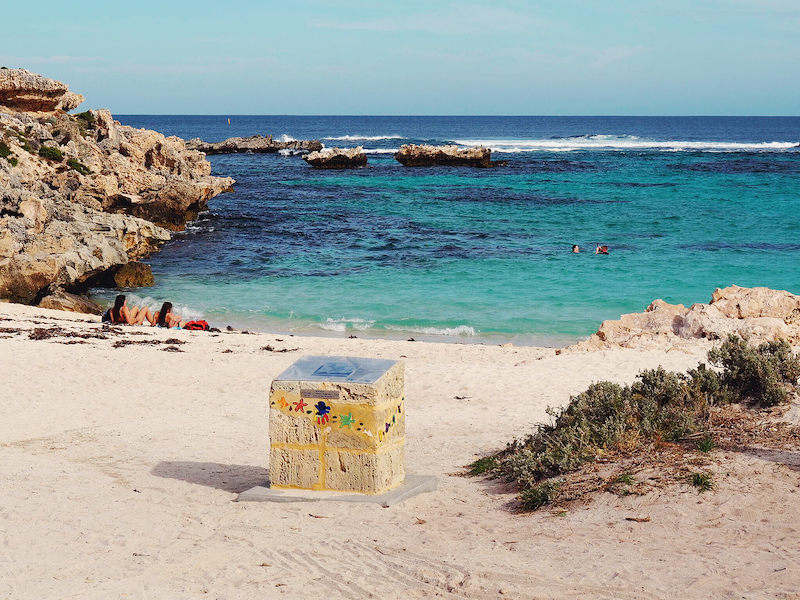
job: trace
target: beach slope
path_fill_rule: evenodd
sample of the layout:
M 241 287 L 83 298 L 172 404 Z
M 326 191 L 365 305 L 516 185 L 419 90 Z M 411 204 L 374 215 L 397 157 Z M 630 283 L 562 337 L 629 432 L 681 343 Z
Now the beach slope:
M 141 327 L 103 328 L 95 317 L 0 303 L 0 408 L 0 598 L 316 598 L 796 598 L 800 583 L 800 552 L 798 548 L 800 453 L 789 451 L 716 452 L 713 461 L 715 491 L 700 494 L 692 486 L 675 483 L 642 496 L 599 495 L 587 504 L 529 514 L 517 513 L 514 493 L 501 482 L 463 478 L 463 466 L 529 432 L 534 424 L 546 419 L 546 406 L 561 406 L 595 380 L 631 382 L 640 370 L 659 366 L 680 372 L 702 361 L 711 343 L 703 340 L 674 351 L 621 349 L 556 354 L 553 349 L 180 331 Z M 437 476 L 440 488 L 387 509 L 372 504 L 324 503 L 283 504 L 236 502 L 237 494 L 267 480 L 269 456 L 267 396 L 271 380 L 303 354 L 327 354 L 399 359 L 406 361 L 406 472 Z

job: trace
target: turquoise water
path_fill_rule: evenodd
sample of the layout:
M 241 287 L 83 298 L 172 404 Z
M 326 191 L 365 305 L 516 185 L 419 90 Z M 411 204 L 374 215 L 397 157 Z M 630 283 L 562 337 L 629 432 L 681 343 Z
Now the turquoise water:
M 297 156 L 261 155 L 210 156 L 214 173 L 236 178 L 236 192 L 215 197 L 209 212 L 150 259 L 158 284 L 153 288 L 131 291 L 134 300 L 155 306 L 168 299 L 189 316 L 201 316 L 213 324 L 281 332 L 562 346 L 590 335 L 603 320 L 642 310 L 655 298 L 678 303 L 707 302 L 714 288 L 734 284 L 800 291 L 800 118 L 610 118 L 232 117 L 216 117 L 117 117 L 125 124 L 214 141 L 235 135 L 267 134 L 321 139 L 326 146 L 366 147 L 370 168 L 333 173 L 311 169 Z M 393 159 L 391 152 L 405 142 L 487 144 L 507 165 L 488 170 L 461 168 L 404 168 Z M 596 243 L 609 246 L 608 256 L 593 254 Z M 582 253 L 572 254 L 571 244 L 581 245 Z M 115 292 L 105 292 L 99 298 L 109 301 Z

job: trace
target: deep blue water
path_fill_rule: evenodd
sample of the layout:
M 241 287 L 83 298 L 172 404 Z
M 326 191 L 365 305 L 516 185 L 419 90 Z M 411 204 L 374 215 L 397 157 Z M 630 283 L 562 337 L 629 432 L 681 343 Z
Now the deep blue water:
M 210 155 L 214 173 L 236 178 L 235 192 L 213 198 L 209 212 L 150 259 L 158 285 L 132 292 L 134 300 L 155 306 L 168 299 L 189 316 L 202 316 L 212 323 L 266 331 L 385 337 L 563 345 L 592 334 L 603 320 L 642 310 L 655 298 L 686 304 L 708 301 L 714 288 L 730 285 L 765 286 L 800 293 L 800 118 L 684 117 L 355 117 L 244 116 L 225 116 L 116 116 L 124 124 L 207 141 L 258 134 L 320 140 L 327 146 L 364 146 L 369 155 L 369 168 L 339 172 L 314 170 L 295 155 Z M 404 168 L 391 155 L 403 143 L 486 145 L 508 165 L 486 170 L 463 168 Z M 607 257 L 593 254 L 597 243 L 609 246 Z M 582 247 L 580 255 L 570 252 L 573 243 Z M 101 299 L 110 299 L 114 292 L 100 292 Z

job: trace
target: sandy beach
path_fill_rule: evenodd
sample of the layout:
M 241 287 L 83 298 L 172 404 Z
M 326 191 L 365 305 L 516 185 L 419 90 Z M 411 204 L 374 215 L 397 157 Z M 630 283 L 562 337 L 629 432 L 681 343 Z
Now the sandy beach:
M 691 485 L 675 484 L 642 496 L 598 495 L 588 504 L 527 514 L 517 512 L 514 492 L 500 482 L 463 477 L 464 465 L 530 432 L 533 424 L 546 420 L 546 406 L 561 406 L 594 381 L 631 382 L 641 369 L 659 366 L 683 372 L 705 358 L 709 342 L 672 352 L 619 349 L 556 355 L 555 349 L 285 336 L 222 331 L 214 333 L 127 327 L 103 334 L 98 318 L 0 302 L 0 482 L 0 599 L 98 598 L 178 599 L 183 598 L 559 598 L 800 598 L 800 501 L 800 453 L 790 451 L 712 452 L 715 490 L 701 494 Z M 268 392 L 271 380 L 302 355 L 338 355 L 398 359 L 406 362 L 406 472 L 437 476 L 439 488 L 392 507 L 337 502 L 280 504 L 236 501 L 237 495 L 269 478 Z

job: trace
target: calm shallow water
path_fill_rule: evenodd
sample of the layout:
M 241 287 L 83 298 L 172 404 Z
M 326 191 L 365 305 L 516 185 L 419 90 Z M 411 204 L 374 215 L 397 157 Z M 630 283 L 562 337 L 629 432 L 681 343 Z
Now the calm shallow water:
M 270 134 L 277 138 L 319 139 L 327 146 L 364 146 L 369 154 L 369 169 L 339 172 L 313 170 L 297 156 L 261 155 L 210 156 L 214 173 L 236 178 L 235 192 L 215 197 L 207 214 L 150 259 L 158 285 L 133 292 L 133 300 L 154 305 L 169 299 L 185 314 L 253 330 L 340 335 L 563 345 L 590 335 L 603 320 L 642 310 L 655 298 L 680 303 L 708 302 L 714 288 L 734 284 L 800 291 L 800 118 L 310 117 L 236 117 L 218 116 L 117 116 L 123 124 L 154 129 L 170 135 L 215 141 L 236 135 Z M 487 144 L 508 165 L 488 170 L 461 168 L 404 168 L 391 155 L 403 143 Z M 595 244 L 609 245 L 609 256 L 595 256 Z M 572 255 L 571 244 L 579 244 L 584 252 Z M 98 294 L 110 302 L 114 291 Z

